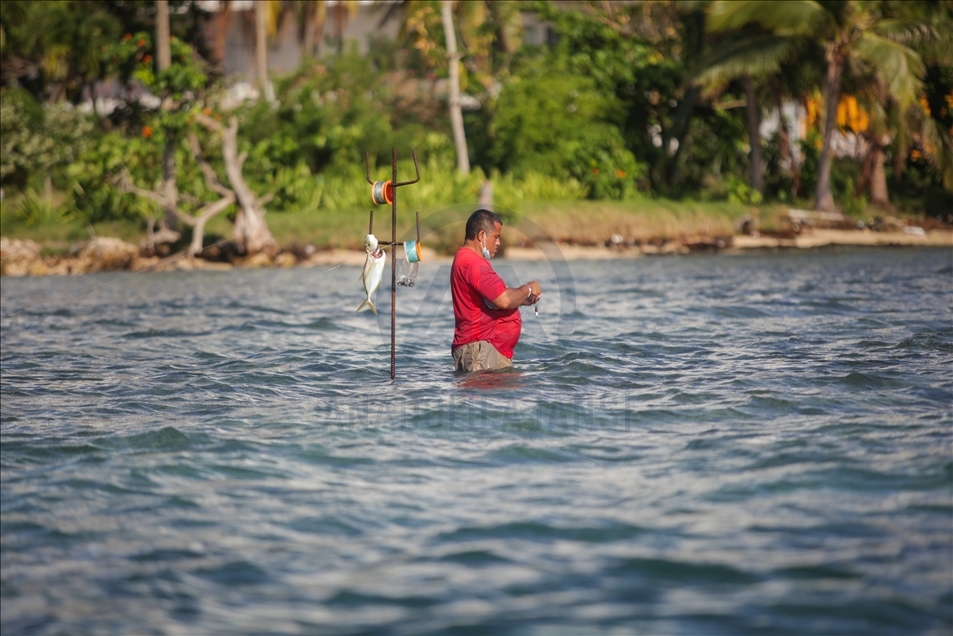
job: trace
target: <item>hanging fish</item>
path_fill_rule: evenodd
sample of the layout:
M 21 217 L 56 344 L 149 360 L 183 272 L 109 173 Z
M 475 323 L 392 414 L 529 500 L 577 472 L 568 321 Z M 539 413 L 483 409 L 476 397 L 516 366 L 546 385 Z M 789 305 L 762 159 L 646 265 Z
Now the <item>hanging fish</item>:
M 368 234 L 365 239 L 365 249 L 367 256 L 360 279 L 363 284 L 366 294 L 366 300 L 357 308 L 358 313 L 367 306 L 374 314 L 378 313 L 371 297 L 381 284 L 386 260 L 385 252 L 379 247 L 378 241 L 374 235 Z

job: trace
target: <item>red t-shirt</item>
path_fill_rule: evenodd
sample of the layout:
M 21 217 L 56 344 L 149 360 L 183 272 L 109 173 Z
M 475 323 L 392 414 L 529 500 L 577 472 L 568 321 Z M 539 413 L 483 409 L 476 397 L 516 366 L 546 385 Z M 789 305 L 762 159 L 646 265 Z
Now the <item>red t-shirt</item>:
M 519 309 L 500 310 L 492 306 L 492 301 L 499 297 L 507 287 L 485 258 L 466 247 L 461 247 L 455 255 L 451 272 L 451 288 L 455 320 L 455 330 L 452 349 L 479 340 L 489 341 L 504 357 L 511 358 L 521 333 L 521 315 Z

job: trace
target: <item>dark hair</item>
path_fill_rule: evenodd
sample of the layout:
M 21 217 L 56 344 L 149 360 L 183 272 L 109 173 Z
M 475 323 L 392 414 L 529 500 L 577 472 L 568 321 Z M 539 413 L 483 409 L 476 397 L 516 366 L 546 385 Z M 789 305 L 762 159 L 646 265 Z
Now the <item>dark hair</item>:
M 503 224 L 500 216 L 493 212 L 485 209 L 477 209 L 469 218 L 466 225 L 466 231 L 465 240 L 475 240 L 480 231 L 484 231 L 488 234 L 493 231 L 495 223 Z

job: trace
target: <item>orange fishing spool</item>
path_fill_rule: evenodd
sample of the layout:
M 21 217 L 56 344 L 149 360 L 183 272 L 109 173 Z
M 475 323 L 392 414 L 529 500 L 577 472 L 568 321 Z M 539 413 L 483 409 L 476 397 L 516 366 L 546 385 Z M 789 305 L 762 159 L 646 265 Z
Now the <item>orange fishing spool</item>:
M 395 188 L 391 180 L 385 181 L 377 181 L 372 184 L 372 200 L 374 204 L 379 205 L 392 204 L 394 199 L 394 192 Z

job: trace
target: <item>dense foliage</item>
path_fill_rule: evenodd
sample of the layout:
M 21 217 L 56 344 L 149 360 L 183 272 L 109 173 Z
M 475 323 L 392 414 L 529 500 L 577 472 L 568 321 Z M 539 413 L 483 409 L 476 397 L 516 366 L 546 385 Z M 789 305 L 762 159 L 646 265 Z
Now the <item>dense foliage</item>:
M 822 116 L 810 121 L 801 142 L 792 143 L 779 132 L 754 142 L 763 152 L 763 183 L 750 182 L 752 145 L 745 118 L 744 73 L 755 79 L 759 116 L 767 117 L 784 102 L 817 109 L 824 72 L 824 53 L 807 40 L 771 72 L 757 75 L 753 67 L 706 86 L 699 81 L 726 42 L 750 44 L 767 33 L 750 26 L 727 35 L 708 29 L 709 3 L 584 3 L 571 7 L 539 3 L 458 3 L 456 13 L 463 55 L 461 85 L 481 105 L 464 113 L 473 173 L 458 175 L 443 83 L 448 71 L 438 2 L 404 2 L 405 26 L 397 42 L 375 37 L 366 56 L 347 45 L 305 62 L 295 74 L 276 80 L 276 102 L 250 101 L 227 113 L 221 106 L 225 88 L 201 28 L 211 17 L 191 2 L 174 2 L 170 68 L 157 70 L 154 2 L 35 2 L 0 2 L 2 62 L 0 185 L 24 223 L 36 218 L 157 218 L 157 203 L 118 188 L 124 174 L 143 189 L 158 188 L 163 178 L 163 153 L 171 151 L 187 214 L 211 196 L 188 139 L 196 135 L 213 170 L 224 175 L 220 143 L 195 118 L 237 119 L 246 180 L 255 193 L 272 195 L 269 208 L 278 212 L 320 208 L 353 212 L 367 208 L 363 153 L 369 154 L 375 178 L 388 176 L 392 146 L 406 156 L 415 148 L 428 185 L 408 190 L 408 204 L 430 209 L 475 200 L 486 179 L 493 181 L 497 204 L 516 209 L 524 201 L 573 198 L 624 199 L 640 194 L 732 200 L 753 205 L 768 199 L 809 204 L 818 173 Z M 873 119 L 882 111 L 883 156 L 894 204 L 937 215 L 953 209 L 950 184 L 944 180 L 953 120 L 953 72 L 935 40 L 895 37 L 921 58 L 924 70 L 918 102 L 892 119 L 890 98 L 880 99 L 870 67 L 847 67 L 842 91 L 858 97 Z M 867 175 L 863 156 L 833 161 L 832 189 L 839 206 L 849 211 L 863 208 Z M 950 19 L 949 5 L 935 2 L 918 14 L 895 3 L 854 3 L 879 19 L 921 20 L 909 33 L 941 32 Z M 89 107 L 95 85 L 109 80 L 122 87 L 123 103 L 108 115 Z M 550 29 L 546 46 L 532 46 L 519 41 L 519 10 L 534 15 Z M 58 193 L 41 206 L 38 192 Z

